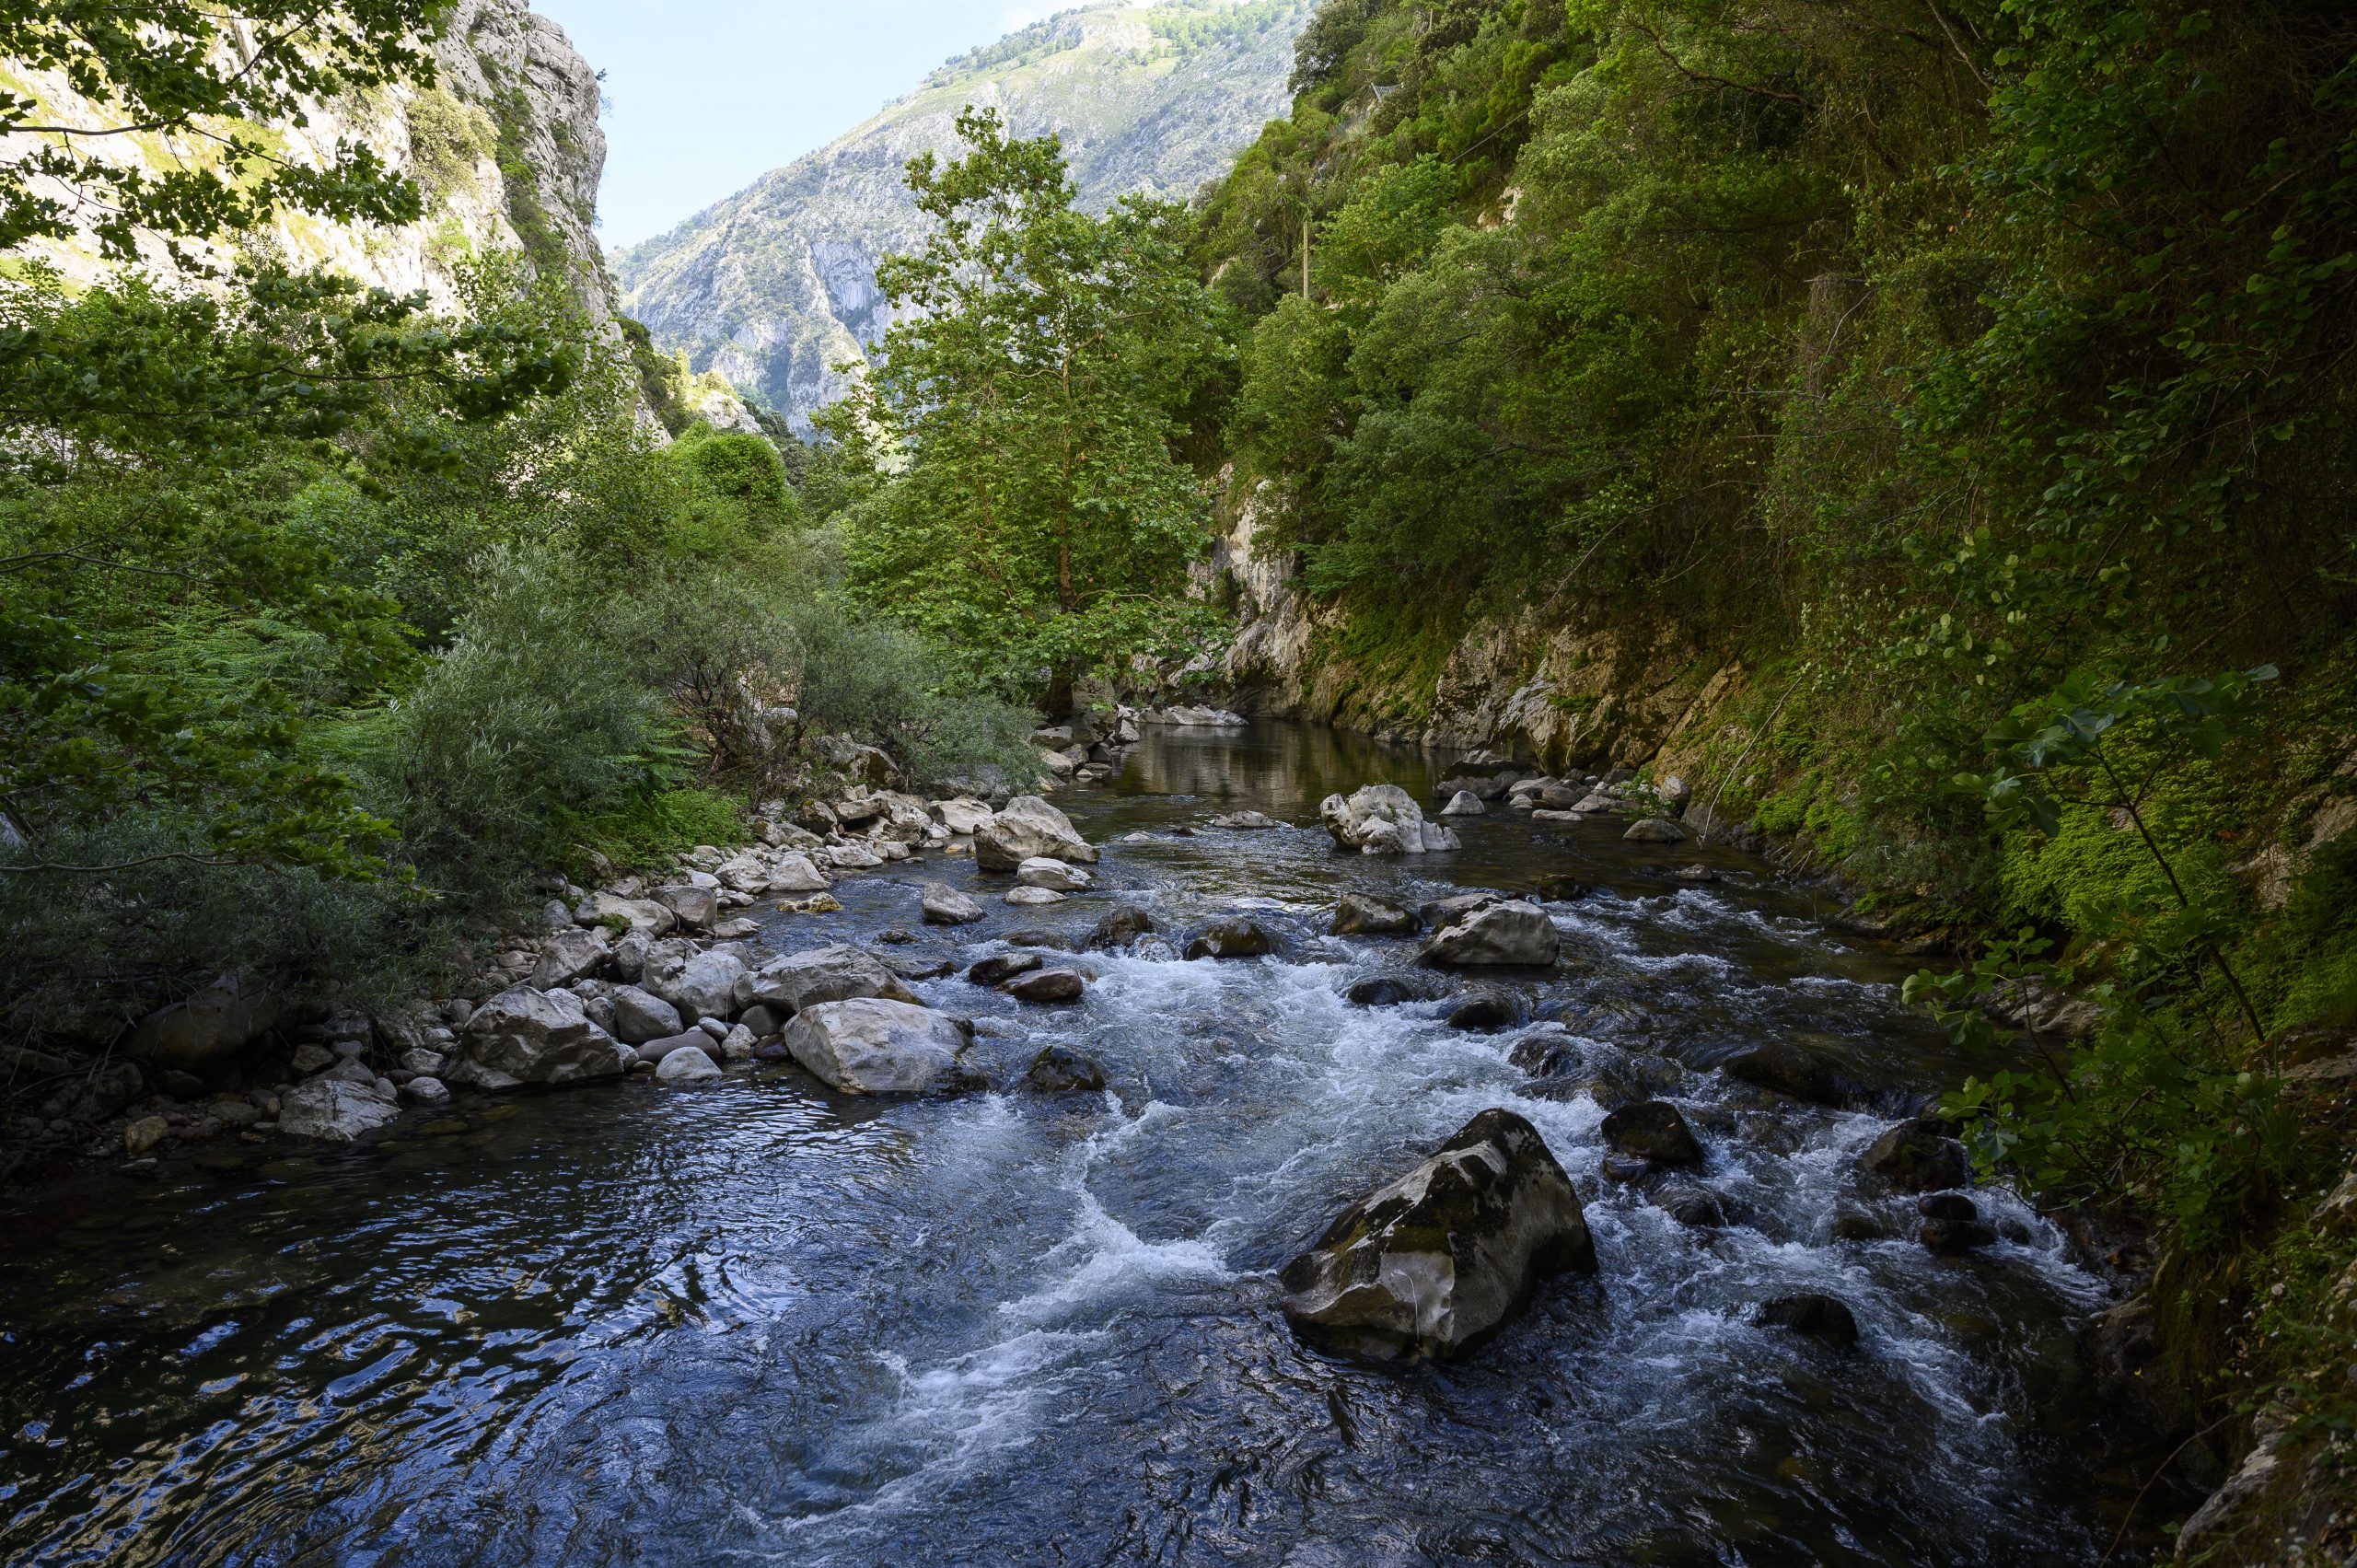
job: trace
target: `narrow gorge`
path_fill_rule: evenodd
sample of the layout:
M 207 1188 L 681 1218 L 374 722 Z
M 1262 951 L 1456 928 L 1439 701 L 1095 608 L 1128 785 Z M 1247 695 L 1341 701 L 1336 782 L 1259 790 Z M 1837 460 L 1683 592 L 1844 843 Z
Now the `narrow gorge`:
M 2357 620 L 2345 519 L 2357 487 L 2357 28 L 2331 6 L 2051 0 L 1097 0 L 1059 12 L 921 0 L 884 20 L 707 0 L 658 18 L 585 0 L 146 0 L 0 17 L 0 1559 L 13 1564 L 897 1563 L 2265 1565 L 2357 1563 Z M 764 126 L 749 187 L 606 169 L 607 149 L 685 118 L 709 140 Z M 875 78 L 901 94 L 822 146 L 784 110 Z M 616 178 L 656 238 L 606 244 Z M 783 59 L 750 47 L 784 28 L 841 41 Z

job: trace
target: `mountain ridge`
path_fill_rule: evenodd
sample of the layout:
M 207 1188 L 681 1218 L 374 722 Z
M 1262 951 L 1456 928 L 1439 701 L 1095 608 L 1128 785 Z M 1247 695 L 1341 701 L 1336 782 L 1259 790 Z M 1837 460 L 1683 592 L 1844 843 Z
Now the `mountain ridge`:
M 877 257 L 914 242 L 922 229 L 901 180 L 907 160 L 924 151 L 955 152 L 954 118 L 968 104 L 1001 110 L 1018 134 L 1062 134 L 1083 203 L 1097 207 L 1132 192 L 1183 198 L 1220 173 L 1265 122 L 1287 108 L 1294 39 L 1315 8 L 1313 0 L 1100 0 L 1046 19 L 950 61 L 868 121 L 651 239 L 608 253 L 624 307 L 666 354 L 685 350 L 695 371 L 716 372 L 800 425 L 845 387 L 834 366 L 857 360 L 890 322 L 873 274 Z

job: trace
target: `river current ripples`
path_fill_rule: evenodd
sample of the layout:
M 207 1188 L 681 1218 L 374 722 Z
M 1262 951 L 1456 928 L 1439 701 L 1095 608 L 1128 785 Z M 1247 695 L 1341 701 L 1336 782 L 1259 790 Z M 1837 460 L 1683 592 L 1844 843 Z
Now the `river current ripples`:
M 1911 1239 L 1909 1204 L 1862 1189 L 1855 1155 L 1956 1066 L 1898 996 L 1902 962 L 1829 929 L 1813 899 L 1728 852 L 1622 843 L 1614 826 L 1472 820 L 1463 853 L 1388 863 L 1336 855 L 1315 819 L 1319 795 L 1387 777 L 1431 799 L 1428 759 L 1286 726 L 1234 736 L 1156 732 L 1114 787 L 1059 798 L 1105 855 L 1095 890 L 1045 910 L 1007 909 L 966 858 L 846 878 L 839 915 L 771 918 L 774 947 L 920 932 L 899 954 L 972 962 L 1020 927 L 1081 933 L 1116 900 L 1147 906 L 1166 933 L 1247 912 L 1279 937 L 1269 959 L 1181 962 L 1166 950 L 1082 958 L 1091 989 L 1077 1007 L 1031 1010 L 952 977 L 917 987 L 932 1004 L 975 1016 L 993 1081 L 1011 1086 L 1041 1045 L 1065 1043 L 1105 1065 L 1104 1095 L 844 1100 L 784 1066 L 675 1091 L 641 1080 L 476 1104 L 462 1131 L 405 1129 L 369 1148 L 177 1163 L 152 1182 L 100 1177 L 0 1215 L 0 1560 L 11 1564 L 2040 1564 L 2092 1562 L 2083 1482 L 2059 1434 L 2079 1393 L 2071 1332 L 2100 1294 L 2026 1204 L 1982 1195 L 2012 1238 L 1966 1260 L 1935 1259 Z M 1601 1272 L 1550 1285 L 1527 1315 L 1465 1364 L 1370 1370 L 1306 1349 L 1284 1328 L 1273 1274 L 1342 1207 L 1498 1104 L 1531 1118 L 1586 1201 Z M 1531 1031 L 1452 1032 L 1445 1001 L 1365 1010 L 1341 999 L 1352 981 L 1409 962 L 1410 943 L 1325 935 L 1335 896 L 1352 888 L 1412 902 L 1474 887 L 1548 894 L 1566 958 L 1549 977 L 1504 981 L 1592 1064 L 1678 1100 L 1710 1152 L 1702 1176 L 1734 1223 L 1699 1231 L 1599 1177 L 1601 1109 L 1587 1097 L 1537 1098 L 1509 1053 Z M 1831 1052 L 1884 1103 L 1854 1113 L 1781 1103 L 1711 1070 L 1736 1050 L 1781 1038 Z M 1855 1308 L 1864 1342 L 1848 1357 L 1749 1323 L 1753 1303 L 1799 1290 L 1838 1295 Z M 917 926 L 918 879 L 935 877 L 984 896 L 990 921 L 951 933 Z M 1300 825 L 1259 832 L 1210 830 L 1213 814 L 1250 806 Z M 1833 1241 L 1839 1213 L 1885 1215 L 1893 1240 Z M 1682 885 L 1668 873 L 1700 858 L 1723 880 Z

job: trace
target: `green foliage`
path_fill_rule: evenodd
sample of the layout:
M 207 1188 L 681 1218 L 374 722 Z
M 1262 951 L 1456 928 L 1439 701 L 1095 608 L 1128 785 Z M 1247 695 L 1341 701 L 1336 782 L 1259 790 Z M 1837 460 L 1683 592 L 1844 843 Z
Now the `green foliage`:
M 184 243 L 262 226 L 284 208 L 343 222 L 404 224 L 420 215 L 419 194 L 368 145 L 345 143 L 319 168 L 275 157 L 261 125 L 306 125 L 306 104 L 407 80 L 430 87 L 435 70 L 426 41 L 448 7 L 446 0 L 250 0 L 233 14 L 190 0 L 10 0 L 0 7 L 0 56 L 37 71 L 55 71 L 104 118 L 100 127 L 52 123 L 39 101 L 0 91 L 0 134 L 25 140 L 0 166 L 0 251 L 36 238 L 69 239 L 85 221 L 110 259 L 134 261 L 140 235 L 153 236 L 186 265 L 196 261 Z M 166 137 L 205 149 L 201 159 L 175 158 L 160 172 L 110 155 L 126 140 Z
M 746 801 L 700 786 L 671 790 L 644 791 L 626 797 L 609 810 L 583 818 L 577 825 L 576 842 L 582 851 L 599 854 L 618 865 L 658 865 L 698 845 L 730 845 L 743 839 Z
M 203 822 L 193 854 L 374 876 L 387 830 L 356 805 L 343 778 L 306 755 L 300 732 L 320 680 L 341 701 L 399 680 L 410 655 L 393 599 L 345 572 L 320 510 L 321 486 L 382 487 L 390 476 L 440 466 L 445 432 L 488 422 L 568 384 L 580 361 L 568 348 L 512 321 L 439 321 L 408 300 L 331 278 L 255 273 L 231 299 L 168 296 L 134 282 L 71 298 L 44 279 L 0 285 L 0 421 L 9 436 L 0 472 L 0 805 L 40 855 L 48 834 L 93 825 L 134 804 Z M 172 653 L 196 635 L 300 650 L 294 661 L 187 662 Z
M 674 458 L 689 466 L 702 490 L 742 505 L 752 527 L 764 531 L 800 522 L 801 510 L 778 447 L 767 436 L 737 432 L 720 432 L 701 420 L 680 434 L 670 450 Z
M 861 477 L 861 497 L 843 513 L 853 588 L 862 602 L 903 621 L 956 658 L 970 677 L 1019 691 L 1045 676 L 1059 689 L 1081 670 L 1177 642 L 1202 620 L 1182 600 L 1187 564 L 1202 551 L 1209 508 L 1202 485 L 1174 453 L 1181 412 L 1215 357 L 1209 297 L 1186 276 L 1175 209 L 1132 198 L 1101 218 L 1078 211 L 1058 142 L 1010 140 L 994 112 L 968 110 L 958 121 L 969 155 L 946 166 L 928 154 L 911 163 L 908 183 L 933 227 L 922 250 L 883 261 L 877 279 L 898 315 L 872 378 L 822 420 Z
M 677 364 L 655 350 L 648 328 L 633 318 L 618 318 L 633 366 L 644 400 L 668 436 L 678 436 L 695 418 L 685 403 Z
M 498 129 L 480 107 L 462 103 L 439 87 L 421 90 L 406 110 L 411 169 L 429 207 L 445 203 L 457 192 L 472 187 L 479 163 L 498 150 Z

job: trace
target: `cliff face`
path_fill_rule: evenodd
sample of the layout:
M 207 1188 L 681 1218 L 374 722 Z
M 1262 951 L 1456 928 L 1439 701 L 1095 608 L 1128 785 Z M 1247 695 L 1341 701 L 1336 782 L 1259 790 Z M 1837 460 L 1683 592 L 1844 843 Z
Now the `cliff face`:
M 1715 743 L 1734 739 L 1729 718 L 1749 683 L 1743 659 L 1694 627 L 1636 619 L 1619 607 L 1583 600 L 1570 587 L 1506 615 L 1476 619 L 1442 645 L 1406 658 L 1356 637 L 1347 609 L 1318 601 L 1299 588 L 1295 557 L 1267 545 L 1260 510 L 1248 498 L 1213 545 L 1213 590 L 1236 606 L 1237 633 L 1220 671 L 1235 704 L 1248 711 L 1333 723 L 1388 738 L 1452 748 L 1492 749 L 1559 767 L 1641 767 L 1693 776 Z
M 420 221 L 399 229 L 360 228 L 282 213 L 269 230 L 199 250 L 214 260 L 277 259 L 297 266 L 331 268 L 365 283 L 401 292 L 424 291 L 443 309 L 456 308 L 458 266 L 470 254 L 521 250 L 536 271 L 568 276 L 595 320 L 611 321 L 614 296 L 590 227 L 605 155 L 596 74 L 553 21 L 530 13 L 524 0 L 459 0 L 435 46 L 438 80 L 429 87 L 408 84 L 377 94 L 355 94 L 310 107 L 308 125 L 268 127 L 291 160 L 323 160 L 340 140 L 364 141 L 401 164 L 422 186 L 428 210 Z M 65 122 L 99 126 L 107 121 L 54 73 L 30 73 L 0 62 L 0 84 L 31 95 Z M 74 282 L 89 282 L 110 270 L 91 243 L 26 247 Z M 102 144 L 115 156 L 159 168 L 203 157 L 203 147 L 126 136 Z M 150 247 L 142 257 L 148 271 L 162 278 L 174 273 L 159 248 Z
M 956 156 L 955 116 L 969 104 L 1000 110 L 1019 135 L 1061 133 L 1083 201 L 1099 207 L 1132 192 L 1183 198 L 1220 172 L 1269 118 L 1284 111 L 1294 39 L 1314 8 L 1313 0 L 1166 0 L 1157 6 L 1110 0 L 1044 21 L 943 67 L 917 91 L 851 133 L 660 237 L 611 257 L 628 310 L 648 326 L 660 350 L 685 350 L 694 369 L 717 372 L 784 412 L 798 425 L 843 389 L 834 365 L 856 361 L 889 323 L 874 275 L 878 256 L 914 244 L 923 230 L 902 183 L 905 163 L 923 151 Z

